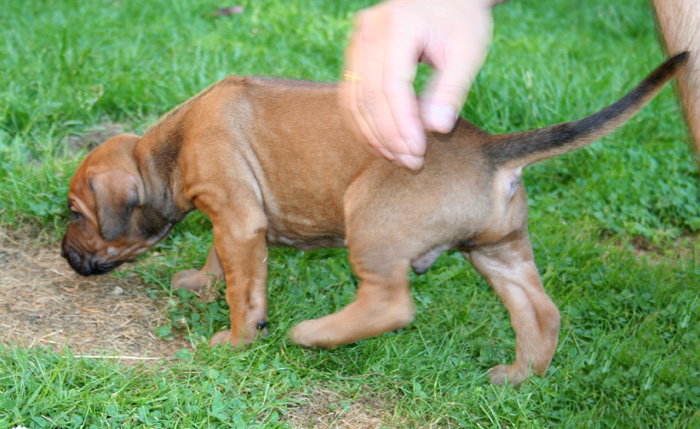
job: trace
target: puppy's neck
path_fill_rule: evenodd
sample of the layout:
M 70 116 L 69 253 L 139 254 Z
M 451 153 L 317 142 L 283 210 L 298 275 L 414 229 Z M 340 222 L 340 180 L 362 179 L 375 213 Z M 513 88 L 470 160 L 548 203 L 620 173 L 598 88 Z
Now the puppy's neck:
M 140 173 L 148 191 L 147 202 L 160 212 L 162 217 L 174 223 L 178 222 L 195 207 L 181 197 L 182 193 L 182 175 L 179 160 L 183 137 L 181 122 L 169 117 L 143 136 L 135 149 L 135 156 Z

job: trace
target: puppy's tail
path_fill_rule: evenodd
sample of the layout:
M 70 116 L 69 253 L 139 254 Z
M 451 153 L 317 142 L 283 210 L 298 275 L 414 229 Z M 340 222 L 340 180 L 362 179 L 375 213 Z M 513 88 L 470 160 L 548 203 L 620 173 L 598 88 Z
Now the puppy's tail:
M 584 147 L 611 132 L 632 117 L 660 91 L 665 83 L 679 74 L 688 61 L 688 52 L 683 52 L 669 59 L 654 71 L 634 89 L 617 102 L 598 112 L 580 120 L 558 124 L 535 130 L 496 136 L 485 148 L 488 159 L 497 167 L 514 167 L 525 166 Z

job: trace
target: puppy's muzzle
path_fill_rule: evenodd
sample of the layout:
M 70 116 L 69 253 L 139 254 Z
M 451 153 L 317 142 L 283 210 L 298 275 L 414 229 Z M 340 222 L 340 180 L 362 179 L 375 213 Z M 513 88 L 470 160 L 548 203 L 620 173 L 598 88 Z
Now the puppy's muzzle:
M 123 261 L 111 262 L 99 262 L 91 255 L 85 255 L 77 248 L 68 243 L 64 237 L 62 244 L 61 256 L 66 259 L 69 264 L 74 271 L 83 276 L 87 276 L 104 274 L 109 272 L 121 265 Z

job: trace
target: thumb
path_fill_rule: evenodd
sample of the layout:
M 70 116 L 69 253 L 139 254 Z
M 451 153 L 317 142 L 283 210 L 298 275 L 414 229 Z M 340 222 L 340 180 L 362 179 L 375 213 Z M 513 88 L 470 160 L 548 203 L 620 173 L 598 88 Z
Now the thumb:
M 455 64 L 451 67 L 447 67 L 443 70 L 436 70 L 433 74 L 421 101 L 421 115 L 425 127 L 430 130 L 442 133 L 449 133 L 452 129 L 464 104 L 470 88 L 481 65 L 483 60 L 476 61 L 472 59 L 469 64 Z
M 424 96 L 421 102 L 421 113 L 424 125 L 428 129 L 442 133 L 448 133 L 452 130 L 467 97 L 469 90 L 485 60 L 490 40 L 491 23 L 488 14 L 480 23 L 483 27 L 474 39 L 466 36 L 455 40 L 466 40 L 467 42 L 447 41 L 447 46 L 437 46 L 435 50 L 426 52 L 426 58 L 435 69 L 426 88 Z

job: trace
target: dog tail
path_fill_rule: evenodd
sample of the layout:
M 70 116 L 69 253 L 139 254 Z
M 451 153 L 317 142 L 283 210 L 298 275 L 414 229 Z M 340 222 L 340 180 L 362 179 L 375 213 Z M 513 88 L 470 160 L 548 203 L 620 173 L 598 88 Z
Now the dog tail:
M 488 158 L 492 164 L 498 167 L 514 167 L 525 166 L 581 148 L 601 138 L 623 124 L 640 110 L 661 90 L 665 83 L 679 74 L 688 61 L 688 52 L 683 52 L 671 58 L 655 70 L 634 89 L 617 102 L 598 112 L 580 120 L 558 124 L 535 130 L 495 136 L 485 149 Z

